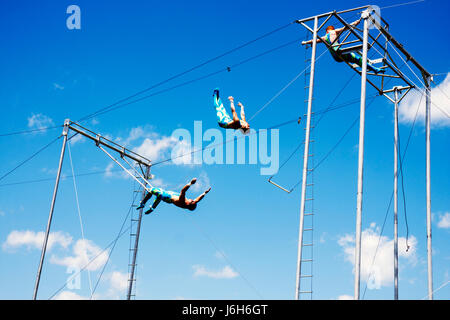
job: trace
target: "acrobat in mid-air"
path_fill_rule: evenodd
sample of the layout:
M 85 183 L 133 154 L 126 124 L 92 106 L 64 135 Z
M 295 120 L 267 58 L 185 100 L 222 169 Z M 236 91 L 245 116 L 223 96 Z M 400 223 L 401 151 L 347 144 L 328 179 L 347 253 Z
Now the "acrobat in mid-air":
M 362 67 L 362 56 L 358 53 L 354 51 L 348 52 L 344 52 L 340 49 L 340 45 L 337 40 L 342 33 L 349 28 L 346 26 L 336 29 L 331 25 L 326 28 L 326 35 L 322 37 L 317 38 L 317 43 L 322 42 L 327 43 L 331 54 L 335 61 L 339 62 L 343 62 L 354 63 L 361 67 Z M 376 73 L 382 73 L 386 70 L 373 66 L 369 60 L 367 63 L 367 68 L 372 71 Z M 356 27 L 360 22 L 362 18 L 359 19 L 350 24 L 351 27 Z M 313 40 L 309 40 L 307 41 L 303 41 L 302 45 L 312 44 Z
M 184 209 L 188 209 L 192 211 L 196 209 L 198 202 L 209 192 L 211 188 L 207 190 L 195 199 L 186 198 L 186 193 L 190 186 L 196 183 L 196 177 L 191 182 L 186 185 L 182 188 L 180 193 L 169 191 L 163 190 L 162 188 L 152 187 L 140 203 L 139 207 L 135 208 L 138 210 L 144 208 L 148 200 L 155 194 L 156 198 L 150 208 L 150 209 L 145 212 L 145 214 L 149 214 L 157 207 L 161 200 L 167 203 L 171 203 L 179 207 Z
M 215 88 L 213 96 L 214 100 L 214 105 L 216 112 L 219 126 L 226 129 L 242 129 L 245 134 L 250 128 L 248 123 L 245 118 L 245 114 L 244 107 L 241 102 L 238 102 L 238 106 L 240 107 L 240 112 L 241 120 L 238 116 L 234 104 L 234 98 L 231 96 L 227 98 L 230 102 L 230 106 L 232 113 L 232 119 L 228 114 L 219 96 L 219 90 Z

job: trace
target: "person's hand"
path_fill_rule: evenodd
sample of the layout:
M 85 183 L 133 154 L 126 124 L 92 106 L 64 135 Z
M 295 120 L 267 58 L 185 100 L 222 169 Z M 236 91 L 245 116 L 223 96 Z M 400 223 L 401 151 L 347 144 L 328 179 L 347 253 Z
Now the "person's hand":
M 228 100 L 230 100 L 231 102 L 234 101 L 234 97 L 230 96 L 229 95 Z
M 242 103 L 240 102 L 238 102 L 238 106 L 243 107 Z

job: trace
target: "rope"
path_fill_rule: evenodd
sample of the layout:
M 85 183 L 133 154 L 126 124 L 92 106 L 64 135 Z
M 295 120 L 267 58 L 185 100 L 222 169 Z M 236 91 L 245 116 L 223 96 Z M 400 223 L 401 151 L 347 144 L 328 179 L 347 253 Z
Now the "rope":
M 2 176 L 0 177 L 0 181 L 2 180 L 9 175 L 19 168 L 32 159 L 40 153 L 49 147 L 60 138 L 63 136 L 61 135 L 59 136 L 44 146 L 40 149 L 24 160 L 19 164 L 11 170 L 6 173 Z
M 384 220 L 380 233 L 378 240 L 377 246 L 372 261 L 368 278 L 367 279 L 362 299 L 363 298 L 364 299 L 368 284 L 368 280 L 369 281 L 372 274 L 372 271 L 379 247 L 381 241 L 381 237 L 383 233 L 387 217 L 387 216 L 389 212 L 393 197 L 394 193 L 394 191 L 392 191 L 388 207 L 386 211 Z M 403 162 L 405 161 L 406 155 L 412 134 L 418 114 L 418 112 L 420 108 L 420 104 L 423 97 L 423 93 L 417 107 L 415 116 L 409 134 L 408 138 L 403 155 L 403 156 L 398 158 Z
M 218 70 L 202 76 L 181 83 L 168 88 L 164 89 L 128 102 L 123 104 L 117 105 L 113 107 L 103 111 L 97 113 L 96 116 L 98 116 L 118 109 L 127 106 L 144 100 L 163 93 L 168 92 L 195 82 L 206 79 L 215 75 L 225 72 L 230 72 L 232 69 L 249 62 L 260 57 L 285 47 L 298 41 L 298 39 L 295 39 L 274 48 L 268 50 L 264 52 L 243 60 L 237 63 L 230 66 L 224 67 Z
M 173 80 L 191 72 L 204 66 L 223 57 L 243 48 L 270 35 L 282 30 L 293 24 L 293 22 L 291 22 L 266 33 L 256 38 L 236 47 L 221 54 L 215 57 L 209 59 L 197 65 L 177 74 L 157 83 L 146 88 L 116 102 L 105 107 L 101 108 L 94 112 L 88 115 L 83 117 L 76 122 L 81 122 L 89 119 L 96 116 L 100 113 L 103 113 L 107 110 L 119 104 L 153 89 Z
M 230 139 L 223 142 L 211 145 L 209 145 L 200 149 L 194 150 L 190 152 L 176 156 L 177 157 L 171 157 L 152 164 L 151 166 L 155 166 L 172 160 L 184 157 L 188 155 L 192 155 L 195 153 L 206 150 L 207 149 L 217 147 L 232 141 L 234 141 L 234 137 Z M 297 117 L 296 119 L 291 120 L 269 127 L 266 129 L 262 129 L 256 130 L 240 137 L 236 137 L 236 141 L 250 136 L 258 133 L 259 131 L 264 130 L 279 128 L 288 124 L 299 121 Z
M 136 198 L 137 194 L 135 194 L 133 199 L 133 203 L 129 206 L 128 212 L 123 222 L 118 234 L 114 240 L 113 240 L 100 252 L 77 272 L 73 275 L 74 277 L 81 273 L 84 269 L 85 269 L 93 262 L 104 253 L 111 247 L 110 253 L 106 262 L 104 266 L 108 263 L 110 257 L 112 252 L 114 249 L 117 242 L 126 232 L 132 228 L 134 222 L 130 223 L 132 224 L 124 230 L 124 226 L 130 214 L 133 207 L 133 204 Z M 48 299 L 50 300 L 57 294 L 67 286 L 67 282 L 65 282 L 62 286 L 53 293 Z M 103 273 L 104 268 L 103 268 L 102 272 L 93 290 L 94 294 L 97 287 L 101 277 Z
M 75 178 L 74 169 L 71 152 L 70 143 L 68 143 L 68 150 L 72 174 L 76 201 L 78 214 L 83 242 L 85 242 L 85 240 L 83 224 L 79 202 L 77 187 Z M 89 284 L 91 295 L 91 297 L 93 293 L 92 288 L 92 284 L 90 270 L 86 270 L 88 271 L 88 276 Z M 87 252 L 85 251 L 84 250 L 86 260 L 88 260 Z

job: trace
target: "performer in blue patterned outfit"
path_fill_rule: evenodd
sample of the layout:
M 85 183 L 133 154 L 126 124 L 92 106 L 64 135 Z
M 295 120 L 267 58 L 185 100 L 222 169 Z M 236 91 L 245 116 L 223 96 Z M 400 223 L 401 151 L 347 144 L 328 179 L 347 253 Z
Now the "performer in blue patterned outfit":
M 191 182 L 186 185 L 182 188 L 180 193 L 165 190 L 161 188 L 152 187 L 141 202 L 139 207 L 137 207 L 137 210 L 143 208 L 148 200 L 154 195 L 156 196 L 154 201 L 149 210 L 146 211 L 145 214 L 149 214 L 157 207 L 161 200 L 167 203 L 171 203 L 179 207 L 184 209 L 188 209 L 192 211 L 196 209 L 198 202 L 209 192 L 211 188 L 207 190 L 202 194 L 195 199 L 186 198 L 186 193 L 190 186 L 196 183 L 196 177 Z
M 232 119 L 228 114 L 219 96 L 219 90 L 215 88 L 213 96 L 214 100 L 214 105 L 216 112 L 219 126 L 226 129 L 242 129 L 245 134 L 250 128 L 250 127 L 245 118 L 244 107 L 240 101 L 238 104 L 241 109 L 240 113 L 241 121 L 236 112 L 234 104 L 234 98 L 231 96 L 227 98 L 230 102 L 230 106 L 232 113 Z
M 336 39 L 340 36 L 342 32 L 348 28 L 346 26 L 335 30 L 334 26 L 331 25 L 326 28 L 326 35 L 317 39 L 317 42 L 324 42 L 328 44 L 329 50 L 331 54 L 335 61 L 339 62 L 343 62 L 354 63 L 361 67 L 362 67 L 362 56 L 358 53 L 354 51 L 348 52 L 343 52 L 339 49 L 340 45 Z M 382 73 L 386 70 L 373 66 L 368 60 L 367 67 L 368 69 L 376 73 Z M 360 22 L 362 18 L 350 24 L 351 27 L 356 27 Z M 312 43 L 312 40 L 302 42 L 303 45 Z

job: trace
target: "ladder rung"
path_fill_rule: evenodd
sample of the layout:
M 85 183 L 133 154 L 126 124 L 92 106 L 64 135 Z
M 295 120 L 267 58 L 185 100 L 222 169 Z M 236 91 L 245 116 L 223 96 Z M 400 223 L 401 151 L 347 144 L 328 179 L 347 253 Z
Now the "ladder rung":
M 303 278 L 311 278 L 314 276 L 310 275 L 304 275 L 299 277 Z
M 306 260 L 301 260 L 301 262 L 311 262 L 314 260 L 310 259 L 304 259 Z
M 313 198 L 308 198 L 310 199 L 305 199 L 305 201 L 311 201 L 315 199 Z
M 311 244 L 303 244 L 303 246 L 313 246 L 313 243 L 309 243 Z
M 314 229 L 310 228 L 305 228 L 307 229 L 303 229 L 303 231 L 311 231 Z
M 313 186 L 315 184 L 313 183 L 309 184 L 306 184 L 306 186 Z
M 306 294 L 307 293 L 311 294 L 313 292 L 311 291 L 301 291 L 298 293 L 302 294 Z
M 304 216 L 311 216 L 315 214 L 312 213 L 306 213 L 308 214 L 304 214 Z

